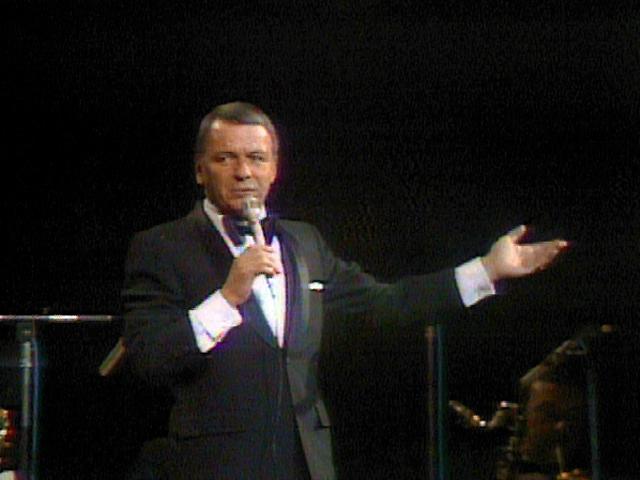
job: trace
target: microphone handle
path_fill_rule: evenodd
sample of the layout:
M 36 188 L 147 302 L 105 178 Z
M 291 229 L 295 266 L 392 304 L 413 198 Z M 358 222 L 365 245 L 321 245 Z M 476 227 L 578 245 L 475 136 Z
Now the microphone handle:
M 250 223 L 256 245 L 263 246 L 266 244 L 265 239 L 264 233 L 261 225 L 259 221 L 251 221 Z

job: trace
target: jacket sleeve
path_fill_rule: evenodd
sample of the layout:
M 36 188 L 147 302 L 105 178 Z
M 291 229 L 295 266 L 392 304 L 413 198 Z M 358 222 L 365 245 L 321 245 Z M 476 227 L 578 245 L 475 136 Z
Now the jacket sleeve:
M 203 359 L 197 347 L 194 335 L 189 322 L 183 289 L 183 285 L 175 268 L 175 255 L 170 247 L 170 242 L 162 235 L 144 232 L 135 236 L 131 243 L 125 266 L 125 278 L 122 295 L 125 324 L 125 343 L 130 363 L 137 374 L 153 383 L 169 385 L 190 368 L 196 367 Z
M 326 283 L 325 304 L 328 312 L 343 314 L 360 313 L 366 311 L 374 313 L 377 322 L 381 325 L 400 325 L 415 321 L 431 324 L 446 322 L 448 317 L 463 311 L 463 305 L 455 278 L 454 269 L 447 269 L 424 275 L 408 276 L 391 283 L 378 282 L 374 277 L 364 272 L 358 264 L 336 258 L 317 231 L 316 232 L 317 241 L 322 252 L 324 274 Z

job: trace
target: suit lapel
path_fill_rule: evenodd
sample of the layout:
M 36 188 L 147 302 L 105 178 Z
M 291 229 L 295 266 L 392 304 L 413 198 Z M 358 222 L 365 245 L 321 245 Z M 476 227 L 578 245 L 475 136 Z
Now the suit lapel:
M 193 224 L 197 234 L 205 248 L 213 268 L 212 268 L 217 286 L 221 287 L 225 281 L 234 259 L 224 240 L 204 211 L 201 200 L 199 201 L 188 217 Z
M 300 252 L 300 247 L 296 239 L 283 222 L 277 221 L 275 230 L 280 242 L 282 255 L 282 260 L 286 275 L 286 331 L 285 340 L 287 347 L 294 350 L 300 346 L 300 342 L 305 338 L 309 319 L 309 292 L 307 286 L 309 282 L 309 274 L 305 259 Z

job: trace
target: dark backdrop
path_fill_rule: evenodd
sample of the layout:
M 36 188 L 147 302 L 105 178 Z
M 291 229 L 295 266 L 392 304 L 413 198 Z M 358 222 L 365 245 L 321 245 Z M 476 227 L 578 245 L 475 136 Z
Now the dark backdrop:
M 198 194 L 193 184 L 191 149 L 197 122 L 215 104 L 240 99 L 260 104 L 281 127 L 285 156 L 273 207 L 280 213 L 317 224 L 338 253 L 384 279 L 455 264 L 485 251 L 493 239 L 521 222 L 533 223 L 539 239 L 560 235 L 575 242 L 573 250 L 553 270 L 514 285 L 510 293 L 473 309 L 469 317 L 449 329 L 449 391 L 456 398 L 489 416 L 498 400 L 516 398 L 516 380 L 585 323 L 614 323 L 623 334 L 625 348 L 611 378 L 621 404 L 637 406 L 635 382 L 639 266 L 637 168 L 640 145 L 640 15 L 635 1 L 601 2 L 567 0 L 446 2 L 374 1 L 281 2 L 217 2 L 183 5 L 179 2 L 63 1 L 4 1 L 4 169 L 1 208 L 0 313 L 119 313 L 119 291 L 127 243 L 134 232 L 187 213 Z M 42 457 L 51 478 L 66 468 L 81 477 L 118 475 L 144 437 L 159 433 L 148 424 L 162 414 L 166 400 L 142 388 L 125 374 L 105 381 L 96 377 L 95 368 L 118 336 L 120 325 L 46 328 L 50 361 L 46 376 Z M 337 333 L 330 357 L 337 369 L 333 386 L 341 463 L 348 477 L 414 478 L 421 467 L 424 444 L 424 347 L 419 332 L 373 333 L 354 328 Z M 623 427 L 626 414 L 611 415 L 625 445 L 634 431 Z M 464 441 L 453 445 L 455 460 L 465 456 Z

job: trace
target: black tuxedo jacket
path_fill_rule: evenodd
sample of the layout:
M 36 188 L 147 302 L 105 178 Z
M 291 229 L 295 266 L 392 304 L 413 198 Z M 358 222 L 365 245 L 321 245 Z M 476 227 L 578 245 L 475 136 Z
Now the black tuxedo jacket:
M 462 307 L 452 269 L 425 276 L 409 277 L 393 284 L 378 283 L 356 265 L 336 258 L 315 228 L 305 223 L 281 220 L 276 221 L 276 233 L 281 244 L 287 281 L 287 307 L 285 349 L 279 349 L 255 299 L 251 298 L 241 309 L 243 323 L 230 331 L 222 342 L 205 355 L 198 350 L 187 313 L 223 285 L 233 260 L 231 253 L 199 203 L 188 216 L 137 234 L 132 241 L 127 261 L 123 297 L 126 323 L 125 338 L 132 365 L 141 376 L 170 387 L 175 398 L 168 431 L 178 444 L 194 446 L 183 456 L 180 468 L 186 478 L 253 478 L 269 477 L 263 470 L 278 422 L 287 430 L 287 417 L 299 437 L 311 479 L 335 478 L 330 441 L 330 421 L 316 380 L 324 312 L 330 308 L 339 314 L 374 310 L 380 322 L 401 323 L 421 319 L 425 322 L 439 322 Z

